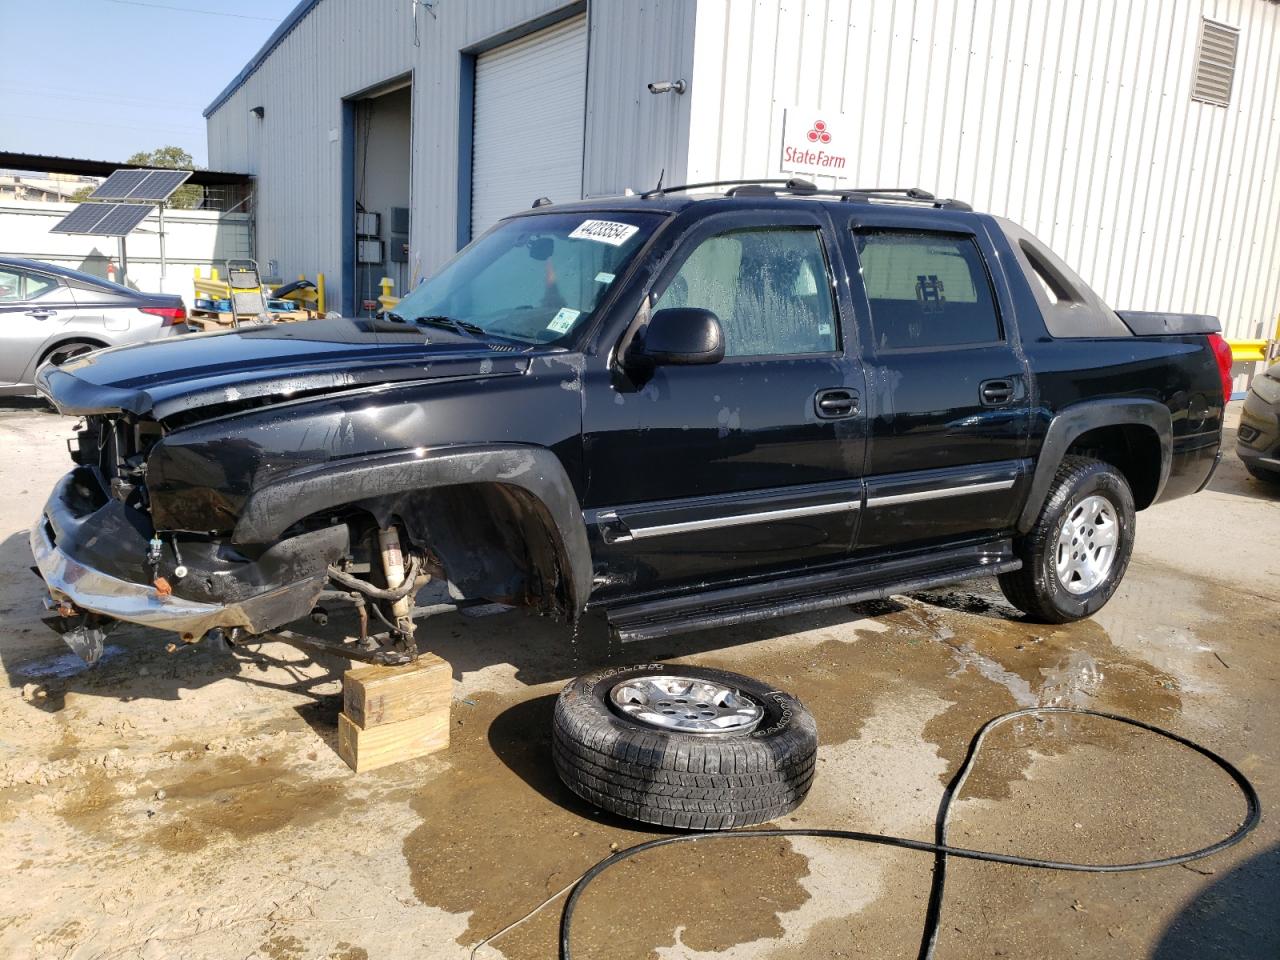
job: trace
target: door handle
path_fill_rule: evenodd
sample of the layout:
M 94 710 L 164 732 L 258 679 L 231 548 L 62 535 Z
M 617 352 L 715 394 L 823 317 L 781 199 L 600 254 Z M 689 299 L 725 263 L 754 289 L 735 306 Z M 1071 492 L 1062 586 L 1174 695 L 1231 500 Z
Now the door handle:
M 49 309 L 34 309 L 26 312 L 26 315 L 39 319 L 46 319 L 55 315 L 57 311 Z
M 823 419 L 838 419 L 854 416 L 859 413 L 859 397 L 858 392 L 847 388 L 828 388 L 816 392 L 814 405 L 817 416 Z
M 984 381 L 980 385 L 980 398 L 983 405 L 996 406 L 1007 404 L 1013 399 L 1015 390 L 1014 383 L 1011 379 L 995 379 Z

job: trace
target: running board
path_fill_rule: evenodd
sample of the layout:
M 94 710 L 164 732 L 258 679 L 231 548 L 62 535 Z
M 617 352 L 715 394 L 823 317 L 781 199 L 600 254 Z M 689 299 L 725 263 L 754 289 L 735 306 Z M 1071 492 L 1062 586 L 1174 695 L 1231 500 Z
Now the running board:
M 1006 539 L 908 557 L 846 565 L 814 574 L 807 574 L 613 607 L 606 614 L 611 629 L 621 641 L 650 640 L 674 634 L 726 626 L 889 597 L 894 594 L 930 588 L 962 580 L 1014 571 L 1022 567 L 1022 561 L 1014 557 L 1011 540 Z

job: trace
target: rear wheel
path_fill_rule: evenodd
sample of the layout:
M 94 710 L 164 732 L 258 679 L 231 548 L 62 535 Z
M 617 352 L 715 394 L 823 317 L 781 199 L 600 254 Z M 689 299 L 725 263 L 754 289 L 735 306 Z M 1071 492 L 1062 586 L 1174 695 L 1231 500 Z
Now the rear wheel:
M 1069 456 L 1061 464 L 1034 528 L 1015 545 L 1024 567 L 999 577 L 1000 587 L 1011 603 L 1035 619 L 1049 623 L 1065 623 L 1091 616 L 1109 601 L 1121 581 L 1132 553 L 1135 524 L 1135 511 L 1132 493 L 1124 476 L 1111 464 L 1085 457 Z
M 48 363 L 58 366 L 80 355 L 102 348 L 101 344 L 88 341 L 69 341 L 57 345 L 47 352 L 41 360 L 41 365 Z

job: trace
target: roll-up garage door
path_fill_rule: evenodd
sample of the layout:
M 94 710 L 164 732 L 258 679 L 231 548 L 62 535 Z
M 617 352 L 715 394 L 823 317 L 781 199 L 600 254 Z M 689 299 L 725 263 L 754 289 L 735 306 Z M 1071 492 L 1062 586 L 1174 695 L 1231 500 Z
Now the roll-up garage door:
M 478 55 L 475 68 L 471 224 L 474 237 L 502 217 L 529 207 L 535 199 L 544 195 L 559 203 L 581 197 L 585 101 L 587 34 L 585 16 L 579 16 Z

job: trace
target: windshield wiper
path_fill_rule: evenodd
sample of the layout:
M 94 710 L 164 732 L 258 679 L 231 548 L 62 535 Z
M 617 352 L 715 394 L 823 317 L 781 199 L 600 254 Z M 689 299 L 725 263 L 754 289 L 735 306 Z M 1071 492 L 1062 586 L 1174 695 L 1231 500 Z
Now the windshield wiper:
M 478 340 L 485 335 L 484 329 L 477 325 L 444 315 L 429 315 L 416 318 L 415 322 L 430 326 L 447 327 Z

